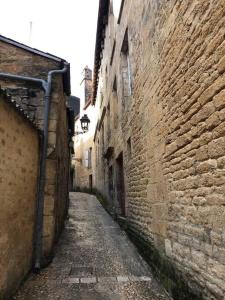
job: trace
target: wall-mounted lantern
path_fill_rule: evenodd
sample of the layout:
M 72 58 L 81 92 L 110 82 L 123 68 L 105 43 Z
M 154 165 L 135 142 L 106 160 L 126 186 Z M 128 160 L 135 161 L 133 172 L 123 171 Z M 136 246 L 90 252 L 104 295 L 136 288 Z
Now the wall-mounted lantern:
M 82 118 L 80 119 L 81 125 L 81 127 L 84 133 L 88 131 L 89 127 L 90 120 L 87 115 L 88 114 L 84 114 Z
M 87 115 L 88 114 L 84 114 L 82 118 L 80 119 L 82 131 L 81 132 L 77 131 L 75 131 L 75 135 L 77 135 L 85 133 L 89 130 L 89 126 L 90 120 Z

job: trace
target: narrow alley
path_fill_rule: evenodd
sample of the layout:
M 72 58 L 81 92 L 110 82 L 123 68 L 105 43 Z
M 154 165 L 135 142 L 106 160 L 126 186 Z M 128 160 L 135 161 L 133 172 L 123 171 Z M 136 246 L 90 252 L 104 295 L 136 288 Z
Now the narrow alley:
M 56 249 L 56 254 L 52 263 L 38 275 L 32 274 L 30 276 L 13 299 L 21 299 L 26 300 L 37 299 L 61 299 L 65 300 L 76 299 L 108 300 L 113 299 L 148 299 L 152 300 L 165 299 L 169 299 L 161 286 L 152 276 L 151 271 L 148 266 L 138 253 L 135 247 L 130 241 L 126 235 L 120 228 L 118 224 L 111 218 L 98 201 L 95 196 L 79 193 L 70 193 L 70 202 L 69 218 L 64 231 Z

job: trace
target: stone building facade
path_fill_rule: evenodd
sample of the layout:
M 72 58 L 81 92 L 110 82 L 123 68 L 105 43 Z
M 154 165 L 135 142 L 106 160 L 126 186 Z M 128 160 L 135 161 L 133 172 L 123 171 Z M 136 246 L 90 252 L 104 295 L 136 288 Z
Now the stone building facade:
M 94 136 L 96 124 L 96 107 L 93 106 L 91 102 L 92 96 L 92 71 L 87 67 L 85 67 L 84 72 L 83 87 L 84 85 L 84 97 L 81 101 L 80 114 L 76 117 L 75 122 L 74 152 L 73 163 L 75 168 L 74 179 L 74 189 L 77 190 L 81 189 L 82 190 L 87 189 L 92 190 L 95 183 L 95 178 L 93 170 L 93 167 L 95 163 L 95 157 Z M 89 130 L 83 134 L 82 130 L 80 120 L 85 113 L 89 117 L 90 123 Z
M 37 227 L 38 234 L 41 236 L 38 245 L 41 249 L 41 265 L 51 259 L 53 246 L 57 239 L 63 227 L 65 218 L 67 214 L 67 209 L 69 200 L 68 195 L 71 158 L 69 143 L 72 138 L 70 115 L 67 105 L 67 99 L 70 94 L 70 74 L 69 65 L 65 60 L 50 54 L 34 49 L 10 39 L 0 36 L 0 85 L 6 92 L 24 111 L 42 132 L 44 129 L 44 125 L 46 102 L 44 88 L 46 88 L 47 80 L 51 76 L 49 72 L 53 70 L 62 70 L 66 65 L 66 72 L 52 75 L 52 86 L 50 94 L 50 109 L 49 122 L 47 132 L 48 139 L 46 161 L 46 168 L 43 179 L 44 185 L 43 230 L 41 222 Z M 9 76 L 22 76 L 36 78 L 45 82 L 42 85 L 38 82 L 13 78 Z M 39 175 L 39 184 L 40 182 L 40 173 Z
M 17 107 L 15 103 L 0 90 L 0 192 L 0 201 L 1 205 L 0 218 L 0 299 L 5 299 L 14 291 L 30 269 L 32 265 L 33 241 L 35 227 L 36 211 L 36 198 L 38 177 L 39 161 L 39 151 L 40 133 L 34 125 L 27 117 L 22 110 Z
M 113 1 L 100 1 L 97 32 L 93 84 L 93 103 L 99 111 L 95 139 L 96 162 L 95 167 L 96 187 L 107 197 L 112 209 L 127 225 L 128 232 L 138 241 L 149 260 L 154 270 L 175 299 L 224 299 L 225 291 L 225 163 L 225 72 L 225 40 L 224 36 L 225 16 L 225 2 L 221 0 L 166 1 L 140 0 L 122 0 L 118 16 L 113 12 Z

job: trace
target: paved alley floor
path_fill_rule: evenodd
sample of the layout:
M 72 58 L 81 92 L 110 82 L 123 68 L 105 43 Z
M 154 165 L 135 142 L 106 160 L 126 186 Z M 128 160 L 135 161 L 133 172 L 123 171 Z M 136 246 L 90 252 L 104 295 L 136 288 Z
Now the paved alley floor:
M 70 196 L 71 201 L 70 206 L 69 217 L 65 229 L 57 246 L 55 258 L 51 264 L 38 275 L 31 274 L 13 299 L 22 299 L 26 300 L 37 299 L 90 300 L 121 300 L 132 299 L 137 300 L 141 299 L 158 300 L 170 299 L 158 282 L 154 280 L 149 267 L 138 253 L 135 247 L 113 219 L 106 212 L 95 197 L 90 195 L 79 193 L 71 193 Z

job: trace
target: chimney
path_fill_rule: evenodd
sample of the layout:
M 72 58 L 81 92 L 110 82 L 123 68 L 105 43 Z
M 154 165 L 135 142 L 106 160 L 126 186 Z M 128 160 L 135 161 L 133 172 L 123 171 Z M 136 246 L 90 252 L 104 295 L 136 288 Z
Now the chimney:
M 84 81 L 85 97 L 85 106 L 89 103 L 91 102 L 92 92 L 92 73 L 91 69 L 87 68 L 89 67 L 87 65 L 84 70 Z

